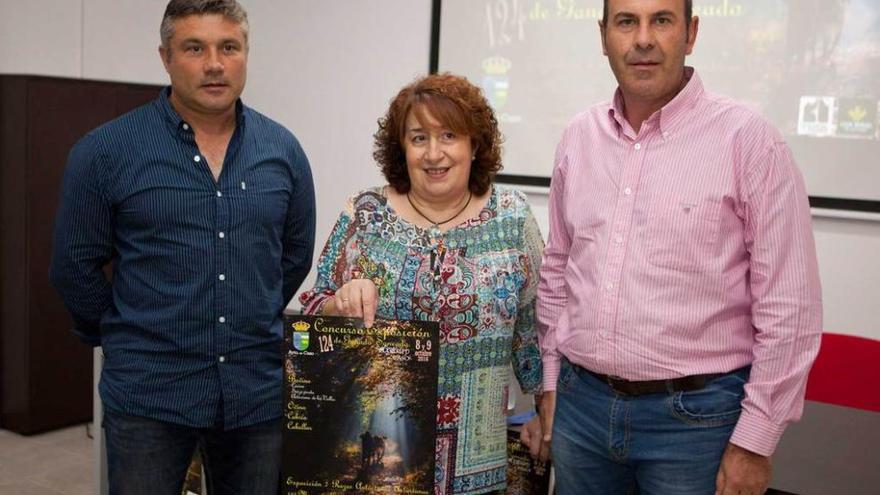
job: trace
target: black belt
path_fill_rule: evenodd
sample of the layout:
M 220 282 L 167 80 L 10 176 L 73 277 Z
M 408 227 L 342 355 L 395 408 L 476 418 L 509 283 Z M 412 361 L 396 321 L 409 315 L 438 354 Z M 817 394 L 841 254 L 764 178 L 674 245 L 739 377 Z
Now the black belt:
M 692 391 L 704 388 L 707 383 L 727 373 L 693 375 L 672 379 L 658 380 L 634 381 L 625 380 L 619 377 L 601 374 L 571 363 L 575 367 L 584 371 L 604 382 L 616 393 L 629 396 L 636 396 L 649 394 Z

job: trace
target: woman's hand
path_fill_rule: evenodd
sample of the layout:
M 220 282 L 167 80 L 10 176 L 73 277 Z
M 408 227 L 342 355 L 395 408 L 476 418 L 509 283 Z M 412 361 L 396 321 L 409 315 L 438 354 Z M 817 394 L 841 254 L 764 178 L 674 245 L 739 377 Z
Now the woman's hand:
M 371 327 L 374 322 L 377 307 L 378 291 L 373 281 L 368 279 L 355 279 L 346 283 L 336 291 L 335 295 L 324 304 L 322 314 L 336 316 L 343 316 L 363 319 L 365 326 Z

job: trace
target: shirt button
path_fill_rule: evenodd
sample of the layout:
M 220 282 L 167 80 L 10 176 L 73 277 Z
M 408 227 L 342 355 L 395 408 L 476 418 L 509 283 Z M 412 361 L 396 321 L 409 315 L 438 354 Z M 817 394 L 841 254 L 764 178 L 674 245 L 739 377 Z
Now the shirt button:
M 628 187 L 624 189 L 624 194 L 628 196 L 632 194 L 632 192 L 631 188 Z
M 201 161 L 201 157 L 199 155 L 195 155 L 193 159 L 197 163 Z
M 615 241 L 618 245 L 619 244 L 623 243 L 623 237 L 621 236 L 617 236 L 615 237 Z
M 189 130 L 189 127 L 187 123 L 183 123 L 182 126 L 184 130 Z
M 223 239 L 225 237 L 225 233 L 223 232 L 219 232 L 218 235 L 219 238 Z
M 219 323 L 224 323 L 226 322 L 226 318 L 224 316 L 220 316 L 218 319 Z
M 225 278 L 225 274 L 220 274 L 218 277 L 220 281 L 225 281 L 226 277 Z
M 640 143 L 636 143 L 634 146 L 634 147 L 636 150 L 640 150 L 641 149 L 641 145 Z
M 612 283 L 608 283 L 606 286 L 606 288 L 609 292 L 610 291 L 613 289 L 613 285 Z
M 218 357 L 218 361 L 221 363 L 224 363 L 226 360 L 225 356 L 222 356 L 222 355 Z
M 216 192 L 217 196 L 218 197 L 222 197 L 222 192 L 218 191 Z

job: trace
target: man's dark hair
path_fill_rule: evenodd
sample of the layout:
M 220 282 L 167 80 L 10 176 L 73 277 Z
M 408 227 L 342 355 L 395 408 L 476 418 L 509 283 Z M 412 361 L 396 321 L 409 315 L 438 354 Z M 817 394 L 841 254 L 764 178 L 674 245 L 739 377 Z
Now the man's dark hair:
M 248 20 L 246 10 L 235 0 L 171 0 L 167 5 L 160 28 L 160 37 L 162 46 L 168 48 L 170 40 L 174 33 L 173 20 L 191 15 L 200 15 L 219 14 L 240 25 L 246 42 L 248 38 Z
M 684 0 L 686 28 L 689 29 L 690 23 L 692 18 L 693 6 L 693 0 Z M 602 26 L 607 25 L 608 15 L 608 0 L 603 0 L 603 11 Z

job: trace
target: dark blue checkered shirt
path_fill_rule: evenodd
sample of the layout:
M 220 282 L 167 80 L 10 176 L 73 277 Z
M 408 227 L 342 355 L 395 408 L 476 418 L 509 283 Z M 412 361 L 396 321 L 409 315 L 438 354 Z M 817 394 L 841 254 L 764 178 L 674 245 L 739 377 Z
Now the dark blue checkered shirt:
M 103 347 L 105 358 L 99 390 L 105 407 L 115 411 L 195 427 L 208 427 L 221 422 L 226 429 L 242 427 L 281 417 L 281 312 L 311 268 L 315 217 L 313 185 L 308 160 L 294 136 L 282 126 L 238 102 L 236 131 L 230 141 L 219 181 L 215 181 L 194 140 L 194 133 L 169 104 L 170 89 L 165 89 L 156 100 L 90 132 L 73 147 L 68 160 L 55 230 L 51 278 L 74 318 L 75 330 L 86 342 Z M 101 267 L 112 262 L 113 280 L 108 282 Z

